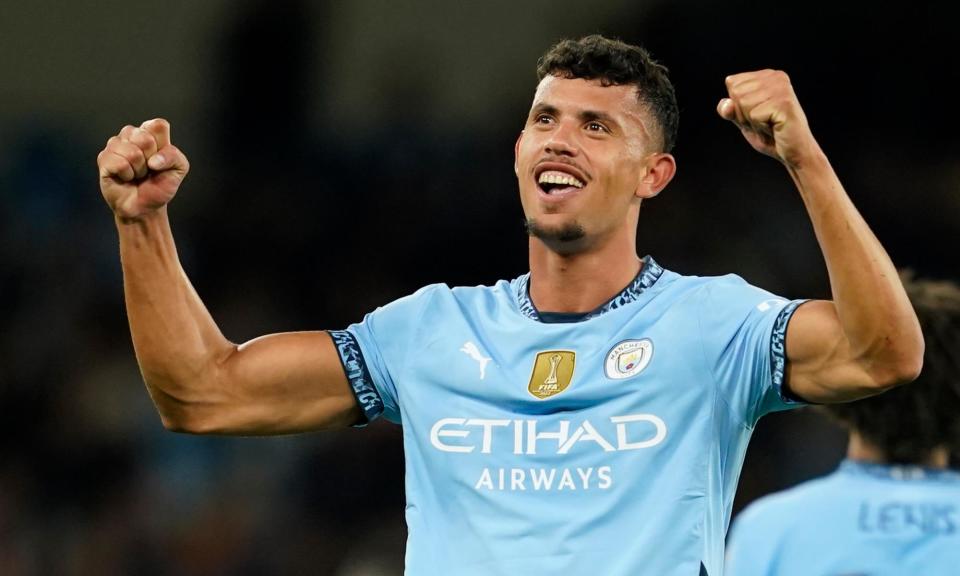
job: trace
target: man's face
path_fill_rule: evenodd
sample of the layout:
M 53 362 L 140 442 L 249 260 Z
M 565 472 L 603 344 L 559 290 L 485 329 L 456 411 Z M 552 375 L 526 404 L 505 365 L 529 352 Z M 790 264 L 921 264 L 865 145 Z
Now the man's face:
M 554 247 L 566 245 L 575 251 L 627 224 L 631 205 L 637 205 L 645 193 L 642 186 L 648 160 L 654 149 L 645 125 L 648 118 L 638 100 L 635 86 L 602 86 L 600 81 L 546 76 L 538 86 L 524 130 L 516 144 L 516 168 L 522 204 L 530 233 Z

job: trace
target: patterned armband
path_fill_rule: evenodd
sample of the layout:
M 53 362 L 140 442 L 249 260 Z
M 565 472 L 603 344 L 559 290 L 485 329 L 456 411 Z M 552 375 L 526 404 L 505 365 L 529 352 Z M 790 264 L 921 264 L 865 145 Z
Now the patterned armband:
M 374 384 L 361 350 L 353 334 L 345 330 L 330 330 L 329 333 L 335 345 L 346 376 L 356 398 L 366 417 L 367 424 L 377 418 L 383 412 L 384 408 L 382 399 Z
M 782 400 L 792 403 L 800 403 L 805 401 L 789 392 L 784 386 L 786 375 L 786 365 L 787 359 L 785 345 L 787 326 L 792 316 L 800 304 L 803 304 L 807 300 L 794 300 L 787 304 L 779 313 L 774 323 L 771 340 L 771 349 L 770 347 L 772 378 L 774 387 Z

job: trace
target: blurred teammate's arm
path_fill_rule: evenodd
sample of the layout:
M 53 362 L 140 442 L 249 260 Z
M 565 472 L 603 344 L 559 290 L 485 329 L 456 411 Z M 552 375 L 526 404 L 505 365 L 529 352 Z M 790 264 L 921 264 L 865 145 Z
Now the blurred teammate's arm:
M 166 428 L 193 433 L 274 434 L 347 426 L 362 420 L 362 413 L 350 388 L 331 338 L 324 331 L 268 335 L 238 346 L 225 339 L 181 268 L 170 227 L 166 208 L 190 168 L 185 156 L 171 144 L 169 124 L 157 119 L 135 128 L 129 125 L 109 141 L 98 157 L 101 191 L 114 212 L 120 240 L 126 306 L 136 354 L 147 387 Z
M 790 322 L 786 337 L 788 364 L 787 380 L 790 391 L 806 400 L 814 402 L 846 401 L 870 395 L 915 378 L 922 366 L 923 340 L 917 319 L 889 256 L 854 206 L 812 134 L 787 76 L 783 72 L 768 70 L 734 75 L 727 78 L 728 96 L 717 105 L 720 116 L 735 123 L 753 148 L 783 162 L 803 198 L 828 268 L 833 300 L 811 302 L 800 306 Z

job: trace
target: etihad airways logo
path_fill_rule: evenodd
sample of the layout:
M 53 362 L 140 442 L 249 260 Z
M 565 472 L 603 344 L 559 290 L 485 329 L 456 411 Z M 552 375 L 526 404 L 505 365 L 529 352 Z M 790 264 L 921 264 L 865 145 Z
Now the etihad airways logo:
M 546 430 L 540 429 L 540 421 L 533 419 L 514 419 L 461 418 L 453 417 L 440 419 L 431 427 L 430 442 L 438 451 L 454 453 L 474 453 L 489 454 L 495 451 L 509 450 L 516 455 L 531 455 L 546 452 L 554 452 L 559 455 L 566 454 L 578 443 L 585 443 L 609 452 L 645 449 L 659 445 L 667 437 L 667 425 L 657 415 L 642 413 L 622 416 L 613 416 L 608 419 L 610 426 L 605 423 L 602 428 L 609 431 L 604 435 L 588 419 L 575 423 L 569 420 L 560 420 L 553 429 Z

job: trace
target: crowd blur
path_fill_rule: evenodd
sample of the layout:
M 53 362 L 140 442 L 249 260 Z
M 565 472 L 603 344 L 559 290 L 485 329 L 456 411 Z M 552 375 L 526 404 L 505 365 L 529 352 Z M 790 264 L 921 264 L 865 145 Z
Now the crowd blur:
M 401 429 L 380 421 L 364 429 L 276 438 L 215 438 L 178 435 L 164 431 L 140 380 L 125 319 L 116 236 L 111 216 L 99 197 L 94 159 L 108 137 L 125 125 L 164 114 L 194 168 L 170 210 L 183 265 L 227 337 L 239 342 L 267 332 L 344 327 L 376 307 L 432 282 L 486 284 L 526 272 L 526 242 L 512 168 L 513 145 L 533 93 L 535 58 L 557 38 L 599 32 L 646 45 L 672 72 L 681 108 L 677 178 L 660 197 L 644 204 L 637 247 L 669 269 L 688 274 L 738 273 L 751 282 L 789 298 L 830 296 L 826 272 L 805 213 L 788 177 L 775 162 L 754 153 L 735 130 L 714 115 L 726 74 L 767 66 L 789 72 L 815 132 L 856 202 L 898 266 L 914 268 L 918 276 L 960 280 L 957 223 L 960 219 L 960 124 L 952 93 L 960 68 L 941 65 L 953 45 L 947 19 L 934 3 L 865 11 L 816 0 L 780 16 L 749 2 L 535 2 L 520 8 L 504 0 L 477 7 L 420 0 L 403 9 L 372 1 L 341 4 L 286 0 L 247 0 L 135 8 L 107 1 L 90 14 L 40 1 L 0 19 L 0 38 L 19 39 L 20 47 L 0 49 L 0 276 L 0 574 L 260 575 L 265 574 L 400 575 L 405 541 Z M 844 433 L 810 410 L 765 417 L 754 436 L 735 506 L 832 469 L 844 452 Z M 191 38 L 188 49 L 152 51 L 155 37 Z M 82 54 L 83 72 L 63 66 L 67 54 Z M 187 70 L 188 77 L 156 78 L 164 70 Z M 77 23 L 106 22 L 92 33 Z

